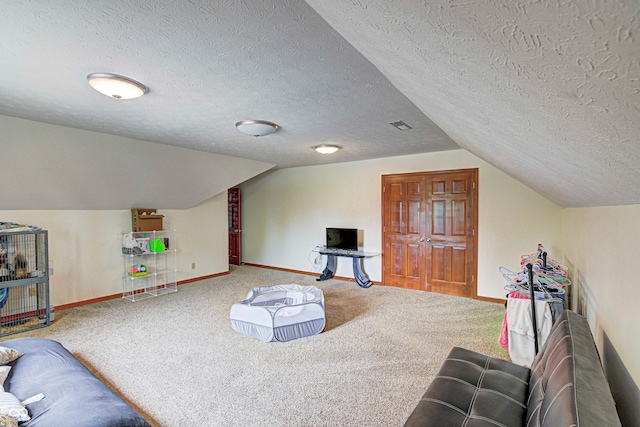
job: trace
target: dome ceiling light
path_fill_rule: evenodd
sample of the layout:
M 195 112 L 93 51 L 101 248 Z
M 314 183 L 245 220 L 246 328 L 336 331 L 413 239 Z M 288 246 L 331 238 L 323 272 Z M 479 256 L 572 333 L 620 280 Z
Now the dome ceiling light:
M 117 100 L 124 99 L 132 99 L 137 98 L 149 92 L 149 90 L 145 85 L 125 76 L 109 73 L 93 73 L 86 76 L 91 87 L 103 94 Z
M 321 144 L 312 147 L 314 150 L 322 154 L 330 154 L 334 153 L 343 147 L 341 145 L 331 144 Z
M 269 135 L 277 131 L 280 127 L 276 124 L 268 121 L 260 120 L 243 120 L 236 123 L 235 126 L 237 130 L 243 133 L 251 136 L 258 137 Z

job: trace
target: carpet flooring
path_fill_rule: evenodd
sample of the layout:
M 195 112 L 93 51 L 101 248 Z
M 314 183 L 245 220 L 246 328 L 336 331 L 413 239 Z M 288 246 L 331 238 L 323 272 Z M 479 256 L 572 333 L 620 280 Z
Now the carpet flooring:
M 59 341 L 110 387 L 131 404 L 154 426 L 401 426 L 414 408 L 452 347 L 460 346 L 507 360 L 509 354 L 496 344 L 505 308 L 500 304 L 411 290 L 380 286 L 364 289 L 351 282 L 336 280 L 316 282 L 314 276 L 244 266 L 232 267 L 229 275 L 178 286 L 178 292 L 136 302 L 118 299 L 75 308 L 55 313 L 55 321 L 49 327 L 6 337 L 2 340 L 25 336 L 50 338 Z M 321 334 L 284 343 L 265 343 L 232 331 L 228 317 L 231 305 L 244 298 L 251 287 L 287 283 L 318 286 L 324 291 L 327 325 Z

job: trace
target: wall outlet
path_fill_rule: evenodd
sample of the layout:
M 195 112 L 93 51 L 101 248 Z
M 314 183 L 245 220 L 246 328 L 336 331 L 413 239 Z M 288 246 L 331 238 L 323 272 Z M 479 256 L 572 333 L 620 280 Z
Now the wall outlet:
M 196 269 L 196 264 L 194 261 L 191 265 L 191 269 Z

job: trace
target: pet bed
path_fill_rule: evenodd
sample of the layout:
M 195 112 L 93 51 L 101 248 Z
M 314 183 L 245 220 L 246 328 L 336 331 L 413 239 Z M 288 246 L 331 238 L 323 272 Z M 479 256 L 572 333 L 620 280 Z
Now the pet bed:
M 230 310 L 230 320 L 232 328 L 238 333 L 267 342 L 275 341 L 284 342 L 321 333 L 325 326 L 324 296 L 322 290 L 314 286 L 303 286 L 295 284 L 254 287 L 250 290 L 245 300 L 233 304 Z

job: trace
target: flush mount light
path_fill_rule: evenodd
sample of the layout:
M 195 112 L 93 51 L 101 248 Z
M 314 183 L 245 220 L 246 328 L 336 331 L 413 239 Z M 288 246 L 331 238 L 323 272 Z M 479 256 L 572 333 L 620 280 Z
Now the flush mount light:
M 145 94 L 149 91 L 145 85 L 127 77 L 115 74 L 107 73 L 93 73 L 86 76 L 90 85 L 96 90 L 105 95 L 113 98 L 117 100 L 122 99 L 131 99 L 139 97 Z
M 390 122 L 390 124 L 394 126 L 400 130 L 408 130 L 413 128 L 411 127 L 402 121 L 396 121 L 394 122 Z
M 237 130 L 248 135 L 256 137 L 265 136 L 276 132 L 280 127 L 276 124 L 268 121 L 258 120 L 243 120 L 236 123 L 235 126 Z
M 321 144 L 312 147 L 314 150 L 322 154 L 330 154 L 334 153 L 343 147 L 339 145 L 327 144 Z

